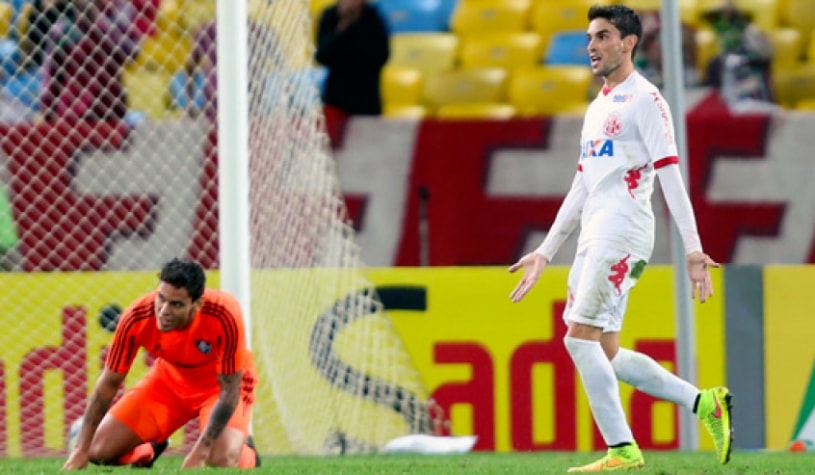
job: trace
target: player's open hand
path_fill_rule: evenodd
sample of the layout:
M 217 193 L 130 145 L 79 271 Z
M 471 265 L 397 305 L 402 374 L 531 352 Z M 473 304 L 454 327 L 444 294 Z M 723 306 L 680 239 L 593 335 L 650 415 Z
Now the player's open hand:
M 508 268 L 509 273 L 513 273 L 522 268 L 524 273 L 523 276 L 510 295 L 510 299 L 515 303 L 520 302 L 536 283 L 548 262 L 547 258 L 540 254 L 533 252 L 524 256 L 514 264 Z
M 713 289 L 711 277 L 709 271 L 709 267 L 718 267 L 721 265 L 714 261 L 706 254 L 700 251 L 696 251 L 687 255 L 686 260 L 688 274 L 690 278 L 692 287 L 691 296 L 694 300 L 698 292 L 699 301 L 703 304 L 709 297 L 713 296 Z
M 63 471 L 72 470 L 81 470 L 87 468 L 88 463 L 88 459 L 87 452 L 73 450 L 64 464 L 62 468 Z

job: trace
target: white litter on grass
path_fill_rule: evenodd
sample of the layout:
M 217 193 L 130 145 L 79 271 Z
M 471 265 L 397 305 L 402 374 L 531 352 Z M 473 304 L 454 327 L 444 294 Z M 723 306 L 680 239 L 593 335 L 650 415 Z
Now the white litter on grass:
M 414 434 L 400 437 L 399 437 L 388 442 L 384 448 L 384 453 L 438 454 L 457 454 L 470 452 L 477 440 L 477 436 L 437 436 L 421 434 Z

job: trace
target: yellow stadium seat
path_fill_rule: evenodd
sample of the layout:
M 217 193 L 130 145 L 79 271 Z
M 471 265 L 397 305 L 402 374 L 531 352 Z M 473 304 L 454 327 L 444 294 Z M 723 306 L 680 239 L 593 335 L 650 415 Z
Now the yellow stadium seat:
M 164 71 L 153 71 L 136 68 L 126 68 L 123 74 L 123 83 L 127 92 L 128 109 L 139 111 L 145 114 L 148 118 L 156 120 L 169 118 L 172 114 L 167 105 L 167 97 L 171 74 Z
M 806 50 L 806 54 L 807 60 L 810 64 L 815 64 L 815 32 L 811 32 L 808 40 L 805 44 L 809 45 Z
M 527 28 L 530 5 L 530 0 L 460 0 L 453 13 L 450 22 L 450 27 L 453 32 L 460 35 L 481 34 L 487 31 L 522 31 Z
M 402 33 L 391 35 L 390 41 L 390 56 L 387 64 L 402 67 L 415 68 L 427 73 L 452 70 L 456 64 L 456 58 L 460 40 L 456 35 L 449 33 Z
M 423 103 L 434 110 L 444 105 L 459 103 L 489 103 L 504 102 L 506 83 L 509 75 L 506 70 L 499 68 L 474 68 L 435 73 L 426 76 L 423 87 Z
M 528 116 L 541 115 L 551 115 L 580 112 L 584 111 L 589 102 L 588 98 L 592 84 L 593 76 L 589 69 L 581 66 L 541 66 L 534 68 L 516 71 L 509 83 L 508 92 L 509 103 L 515 106 L 519 114 Z
M 10 3 L 4 2 L 0 2 L 0 37 L 5 38 L 9 37 L 11 31 L 13 14 L 14 14 L 14 7 Z
M 34 10 L 33 2 L 25 2 L 22 6 L 17 17 L 15 27 L 17 31 L 18 38 L 22 38 L 28 30 L 29 26 L 29 20 L 31 15 Z
M 815 1 L 811 0 L 784 0 L 785 4 L 781 13 L 783 24 L 797 29 L 801 32 L 803 39 L 805 45 L 810 41 L 810 35 L 815 29 Z
M 811 99 L 815 99 L 815 65 L 807 64 L 793 68 L 778 70 L 774 70 L 772 76 L 773 87 L 776 95 L 776 101 L 782 106 L 788 108 L 794 108 L 800 103 Z
M 388 104 L 400 104 L 411 105 L 420 103 L 422 90 L 422 72 L 418 69 L 393 66 L 390 65 L 383 68 L 381 75 L 381 95 L 383 103 Z
M 511 71 L 520 67 L 530 67 L 540 63 L 542 59 L 541 36 L 533 32 L 496 32 L 469 36 L 463 40 L 459 55 L 459 62 L 461 67 L 501 67 Z
M 156 17 L 156 26 L 157 34 L 164 33 L 176 36 L 180 36 L 183 32 L 183 27 L 181 19 L 182 14 L 180 0 L 161 0 Z
M 703 82 L 707 80 L 707 71 L 709 62 L 718 55 L 720 50 L 719 42 L 716 34 L 713 30 L 706 28 L 701 28 L 695 31 L 696 55 L 696 66 L 702 77 Z
M 194 32 L 202 25 L 214 20 L 216 15 L 216 0 L 180 0 L 180 7 L 181 23 L 184 29 L 188 32 Z
M 397 104 L 383 104 L 383 117 L 398 119 L 421 119 L 427 117 L 429 113 L 426 107 L 419 105 Z
M 541 49 L 545 51 L 551 39 L 555 34 L 567 31 L 581 30 L 585 31 L 588 27 L 587 13 L 590 6 L 595 3 L 590 0 L 551 0 L 549 1 L 540 1 L 532 5 L 530 20 L 531 29 L 541 35 L 542 44 Z
M 141 68 L 157 71 L 177 72 L 184 69 L 186 63 L 191 54 L 193 48 L 191 35 L 176 36 L 159 30 L 154 36 L 145 38 L 142 43 L 136 61 L 136 65 Z
M 795 110 L 815 111 L 815 98 L 811 99 L 805 99 L 800 101 L 795 104 Z
M 773 52 L 772 63 L 774 68 L 788 68 L 796 66 L 801 61 L 803 50 L 803 44 L 801 32 L 793 28 L 777 28 L 770 31 L 768 35 L 773 47 Z
M 503 103 L 459 103 L 455 104 L 449 104 L 439 107 L 434 116 L 440 119 L 487 119 L 496 120 L 513 118 L 516 114 L 516 109 L 511 105 Z

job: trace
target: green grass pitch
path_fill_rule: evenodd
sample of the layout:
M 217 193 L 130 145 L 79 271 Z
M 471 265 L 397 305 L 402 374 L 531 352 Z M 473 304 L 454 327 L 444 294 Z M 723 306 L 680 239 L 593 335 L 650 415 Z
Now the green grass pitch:
M 393 455 L 329 457 L 265 456 L 262 461 L 264 465 L 253 473 L 261 474 L 336 475 L 370 475 L 393 474 L 448 475 L 460 474 L 483 475 L 563 474 L 568 467 L 593 461 L 600 453 L 564 453 L 538 452 L 534 453 L 477 453 L 449 456 Z M 759 452 L 735 452 L 729 465 L 718 465 L 713 454 L 708 452 L 645 452 L 646 468 L 636 473 L 665 475 L 694 474 L 712 475 L 717 474 L 749 475 L 760 474 L 792 474 L 815 475 L 815 453 Z M 9 459 L 0 459 L 0 474 L 27 475 L 53 474 L 59 472 L 63 459 Z M 231 469 L 180 470 L 181 457 L 161 457 L 153 469 L 143 473 L 162 474 L 189 474 L 242 473 Z M 127 467 L 101 467 L 91 466 L 86 473 L 111 473 L 134 474 L 143 472 Z

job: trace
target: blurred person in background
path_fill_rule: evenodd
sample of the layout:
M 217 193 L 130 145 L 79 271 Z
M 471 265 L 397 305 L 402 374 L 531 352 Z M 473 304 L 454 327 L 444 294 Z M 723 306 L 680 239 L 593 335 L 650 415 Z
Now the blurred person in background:
M 718 37 L 720 54 L 711 60 L 707 69 L 707 77 L 710 85 L 716 88 L 729 106 L 736 109 L 755 108 L 763 109 L 775 103 L 775 96 L 772 89 L 771 72 L 771 65 L 773 53 L 772 45 L 768 37 L 751 22 L 751 14 L 741 10 L 730 0 L 726 0 L 718 7 L 703 12 L 703 19 L 712 26 Z
M 42 110 L 46 121 L 61 118 L 85 120 L 112 120 L 123 119 L 127 111 L 126 91 L 122 82 L 123 68 L 136 56 L 142 32 L 132 24 L 137 13 L 132 3 L 126 0 L 73 0 L 71 4 L 75 13 L 71 15 L 62 15 L 49 30 L 46 53 L 44 60 L 44 89 L 42 93 Z
M 365 0 L 338 0 L 337 4 L 324 9 L 319 21 L 317 50 L 315 56 L 316 61 L 325 66 L 328 70 L 323 100 L 327 108 L 334 108 L 347 115 L 379 115 L 383 111 L 380 93 L 380 73 L 389 56 L 389 36 L 385 21 L 376 8 L 367 4 Z

